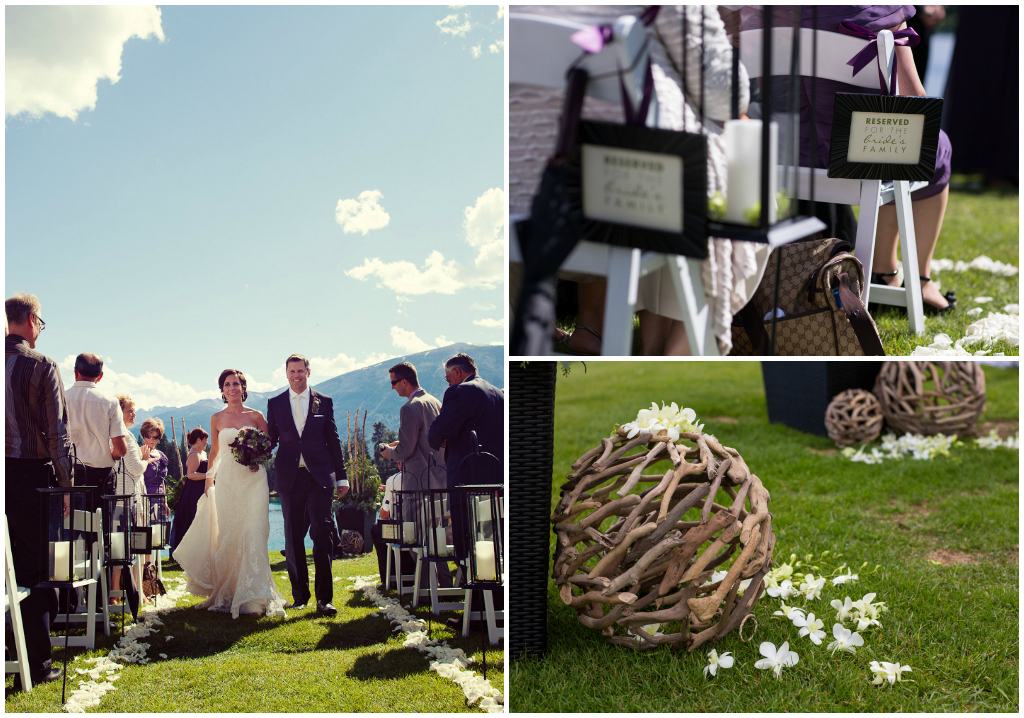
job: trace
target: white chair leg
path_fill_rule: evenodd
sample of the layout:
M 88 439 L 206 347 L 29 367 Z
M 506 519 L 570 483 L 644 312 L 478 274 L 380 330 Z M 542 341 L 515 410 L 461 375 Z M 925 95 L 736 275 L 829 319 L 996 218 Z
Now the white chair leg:
M 110 589 L 107 577 L 107 567 L 101 567 L 99 571 L 100 579 L 100 599 L 102 603 L 103 620 L 104 628 L 104 636 L 110 636 L 110 608 L 109 604 L 110 594 Z M 113 570 L 119 570 L 119 567 L 115 569 Z
M 903 262 L 905 281 L 907 310 L 911 333 L 921 335 L 924 331 L 924 321 L 918 262 L 915 230 L 911 205 L 909 182 L 903 181 L 894 181 L 895 202 L 899 232 L 901 255 Z
M 719 356 L 718 345 L 715 339 L 710 314 L 710 308 L 706 301 L 698 262 L 689 262 L 684 256 L 668 257 L 670 272 L 681 313 L 684 318 L 685 328 L 692 355 L 699 356 Z
M 85 645 L 87 650 L 94 650 L 95 644 L 97 609 L 97 595 L 99 592 L 99 587 L 98 583 L 94 583 L 86 587 L 87 593 L 87 617 Z
M 860 206 L 854 250 L 854 254 L 863 266 L 865 277 L 864 285 L 862 289 L 862 300 L 866 307 L 869 301 L 870 289 L 870 278 L 873 266 L 873 256 L 878 214 L 878 203 L 881 184 L 880 180 L 862 180 L 861 185 Z
M 385 544 L 386 561 L 384 582 L 385 590 L 390 592 L 391 582 L 392 556 L 393 546 L 389 544 Z
M 463 629 L 462 633 L 463 637 L 468 636 L 470 631 L 470 625 L 472 605 L 472 590 L 467 589 L 465 591 L 463 613 Z
M 413 550 L 414 560 L 414 567 L 413 603 L 412 604 L 414 608 L 418 607 L 421 589 L 421 562 L 418 548 Z
M 633 329 L 633 315 L 636 305 L 640 272 L 641 250 L 616 246 L 610 248 L 608 255 L 608 265 L 602 348 L 602 356 L 628 356 L 632 355 Z

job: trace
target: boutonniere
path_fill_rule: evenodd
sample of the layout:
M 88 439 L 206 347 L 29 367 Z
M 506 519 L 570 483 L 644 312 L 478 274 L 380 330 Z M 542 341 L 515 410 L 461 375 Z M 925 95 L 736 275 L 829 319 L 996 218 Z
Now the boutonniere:
M 312 411 L 315 415 L 319 410 L 320 403 L 320 399 L 318 396 L 314 396 L 312 402 Z

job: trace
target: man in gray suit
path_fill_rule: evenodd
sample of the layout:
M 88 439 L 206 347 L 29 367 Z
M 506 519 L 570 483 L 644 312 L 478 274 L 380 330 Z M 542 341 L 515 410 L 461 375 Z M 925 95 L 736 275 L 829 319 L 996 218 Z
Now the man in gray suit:
M 407 401 L 400 409 L 400 424 L 397 441 L 380 447 L 382 455 L 389 460 L 402 462 L 401 490 L 444 490 L 448 487 L 443 458 L 428 445 L 427 438 L 429 428 L 440 412 L 442 403 L 420 387 L 415 366 L 408 362 L 402 362 L 389 369 L 392 388 Z M 437 563 L 439 587 L 451 587 L 450 571 L 446 563 Z M 427 576 L 422 574 L 421 585 L 427 585 Z
M 428 430 L 440 412 L 442 403 L 419 386 L 417 371 L 410 362 L 402 362 L 389 369 L 392 388 L 407 401 L 400 409 L 400 426 L 397 440 L 380 451 L 389 460 L 403 462 L 403 490 L 424 489 L 444 490 L 447 486 L 443 459 L 430 448 L 427 441 Z M 435 457 L 435 467 L 428 470 L 431 455 Z

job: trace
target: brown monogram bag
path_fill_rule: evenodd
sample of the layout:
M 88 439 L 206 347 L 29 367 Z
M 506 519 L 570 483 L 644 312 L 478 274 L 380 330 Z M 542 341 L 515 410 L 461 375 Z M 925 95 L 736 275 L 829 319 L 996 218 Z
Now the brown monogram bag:
M 784 313 L 777 318 L 775 356 L 846 356 L 885 355 L 875 324 L 859 296 L 864 279 L 862 263 L 850 253 L 850 243 L 836 238 L 806 240 L 783 246 L 779 286 L 778 307 Z M 748 304 L 733 317 L 733 349 L 730 354 L 739 356 L 768 355 L 776 269 L 779 253 L 777 248 L 770 255 L 763 278 Z
M 143 570 L 143 591 L 145 596 L 163 595 L 166 594 L 166 590 L 162 582 L 158 577 L 156 568 L 152 563 L 147 561 Z

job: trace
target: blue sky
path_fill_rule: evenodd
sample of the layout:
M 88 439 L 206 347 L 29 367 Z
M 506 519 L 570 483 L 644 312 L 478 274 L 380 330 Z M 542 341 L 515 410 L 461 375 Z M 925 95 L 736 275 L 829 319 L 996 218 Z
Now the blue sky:
M 285 386 L 283 359 L 295 351 L 311 358 L 314 383 L 381 360 L 456 342 L 502 343 L 504 335 L 504 17 L 499 7 L 6 7 L 5 228 L 5 297 L 22 290 L 39 296 L 47 327 L 36 347 L 62 364 L 68 384 L 73 357 L 84 350 L 100 353 L 107 363 L 103 389 L 130 392 L 145 409 L 157 404 L 177 406 L 217 394 L 216 379 L 223 368 L 240 368 L 259 391 Z

